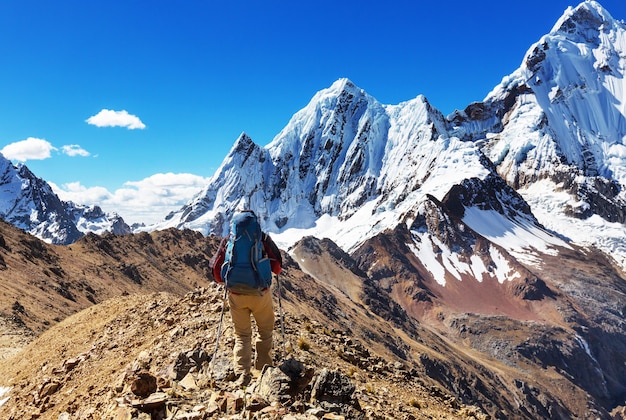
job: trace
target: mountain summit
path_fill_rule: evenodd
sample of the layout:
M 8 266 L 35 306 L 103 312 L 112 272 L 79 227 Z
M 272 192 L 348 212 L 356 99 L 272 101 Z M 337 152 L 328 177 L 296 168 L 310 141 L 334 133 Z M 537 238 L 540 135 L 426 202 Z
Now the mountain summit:
M 597 2 L 587 1 L 574 8 L 569 8 L 550 32 L 528 50 L 520 68 L 502 81 L 487 97 L 484 102 L 471 105 L 450 117 L 453 133 L 461 138 L 481 143 L 481 150 L 497 167 L 497 172 L 525 198 L 543 225 L 577 243 L 597 246 L 614 256 L 623 268 L 626 264 L 626 254 L 622 246 L 626 216 L 626 94 L 624 78 L 626 66 L 626 28 L 623 22 L 616 21 Z
M 258 147 L 245 133 L 239 138 L 207 187 L 180 211 L 172 213 L 165 222 L 154 227 L 185 227 L 200 230 L 207 234 L 225 235 L 227 227 L 224 223 L 243 199 L 262 216 L 265 229 L 276 234 L 284 240 L 293 232 L 307 230 L 324 235 L 326 229 L 340 228 L 343 233 L 331 236 L 334 241 L 342 237 L 341 245 L 349 249 L 378 232 L 391 227 L 418 207 L 420 200 L 429 194 L 442 198 L 452 186 L 469 177 L 484 177 L 491 173 L 475 144 L 447 136 L 445 118 L 422 97 L 395 106 L 383 105 L 347 79 L 340 79 L 329 88 L 318 92 L 304 109 L 295 114 L 287 125 L 266 148 Z

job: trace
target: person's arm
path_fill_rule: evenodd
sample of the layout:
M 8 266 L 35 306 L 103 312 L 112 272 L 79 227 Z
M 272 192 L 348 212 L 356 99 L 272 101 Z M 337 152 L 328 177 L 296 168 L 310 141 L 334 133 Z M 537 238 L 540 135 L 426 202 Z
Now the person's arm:
M 223 283 L 224 281 L 221 276 L 221 269 L 225 259 L 226 246 L 228 240 L 228 236 L 221 240 L 217 250 L 209 262 L 209 266 L 212 272 L 214 279 L 217 283 Z
M 264 249 L 270 261 L 271 268 L 273 273 L 278 275 L 282 270 L 282 256 L 279 249 L 271 238 L 268 234 L 263 233 L 262 241 L 263 243 Z

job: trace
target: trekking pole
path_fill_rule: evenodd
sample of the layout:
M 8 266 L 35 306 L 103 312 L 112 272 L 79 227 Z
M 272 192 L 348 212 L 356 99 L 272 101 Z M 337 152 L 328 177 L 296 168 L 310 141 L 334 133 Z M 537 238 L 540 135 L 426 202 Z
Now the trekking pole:
M 224 284 L 224 293 L 222 299 L 222 308 L 216 337 L 215 348 L 209 364 L 209 372 L 212 376 L 214 363 L 217 355 L 222 328 L 223 321 L 226 303 L 227 297 L 227 289 Z
M 277 273 L 276 278 L 278 291 L 279 311 L 280 322 L 281 326 L 282 344 L 282 352 L 281 359 L 285 359 L 286 352 L 285 331 L 284 326 L 284 322 L 281 296 L 282 292 L 279 277 Z

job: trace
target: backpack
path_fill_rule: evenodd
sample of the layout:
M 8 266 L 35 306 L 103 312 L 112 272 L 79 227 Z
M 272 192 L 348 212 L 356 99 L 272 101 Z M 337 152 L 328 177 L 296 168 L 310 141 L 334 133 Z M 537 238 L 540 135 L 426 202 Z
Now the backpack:
M 279 275 L 282 271 L 282 256 L 279 249 L 272 239 L 268 234 L 262 233 L 262 239 L 264 250 L 270 260 L 271 270 L 274 274 Z M 230 235 L 228 235 L 221 240 L 217 250 L 209 261 L 209 267 L 214 279 L 217 283 L 224 283 L 224 280 L 221 275 L 221 269 L 225 260 L 226 248 Z
M 256 294 L 272 285 L 272 273 L 270 260 L 264 250 L 263 235 L 257 218 L 253 211 L 243 211 L 234 215 L 231 222 L 230 231 L 225 249 L 224 262 L 221 266 L 220 274 L 226 285 L 226 288 L 237 294 Z

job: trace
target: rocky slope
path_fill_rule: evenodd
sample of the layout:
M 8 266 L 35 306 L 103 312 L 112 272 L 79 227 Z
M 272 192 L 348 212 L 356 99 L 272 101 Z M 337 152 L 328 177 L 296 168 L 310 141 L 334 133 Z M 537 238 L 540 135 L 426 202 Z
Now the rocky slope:
M 65 311 L 58 315 L 49 304 L 33 302 L 10 306 L 14 295 L 2 302 L 4 319 L 13 321 L 12 335 L 22 339 L 3 351 L 4 359 L 0 364 L 3 392 L 0 418 L 124 418 L 151 413 L 154 418 L 175 418 L 216 418 L 226 415 L 242 419 L 258 409 L 257 418 L 281 418 L 288 413 L 310 419 L 334 412 L 352 418 L 403 418 L 484 418 L 483 409 L 462 403 L 435 380 L 417 374 L 410 350 L 416 345 L 425 361 L 443 357 L 409 338 L 402 330 L 326 284 L 303 273 L 296 262 L 285 254 L 285 272 L 280 276 L 281 305 L 285 328 L 285 341 L 277 325 L 275 358 L 278 365 L 288 359 L 291 369 L 304 369 L 311 377 L 294 396 L 289 394 L 295 386 L 289 378 L 276 379 L 277 372 L 269 373 L 257 380 L 258 388 L 232 389 L 230 355 L 233 341 L 227 309 L 216 361 L 210 366 L 208 356 L 213 354 L 221 309 L 222 290 L 205 278 L 205 264 L 218 243 L 217 238 L 204 238 L 195 232 L 173 230 L 138 235 L 87 237 L 70 247 L 50 246 L 5 224 L 3 285 L 22 269 L 12 254 L 24 256 L 31 272 L 48 270 L 52 257 L 64 273 L 76 273 L 93 264 L 92 271 L 84 273 L 82 290 L 70 279 L 67 296 L 74 296 L 73 307 L 52 287 L 38 289 L 39 300 L 55 303 Z M 112 255 L 118 267 L 136 266 L 134 281 L 109 267 Z M 26 277 L 15 276 L 14 287 L 16 295 L 28 290 Z M 142 378 L 154 378 L 159 386 L 151 391 L 141 391 Z M 338 271 L 347 273 L 355 264 L 348 259 L 337 261 Z M 96 291 L 98 282 L 109 284 L 108 299 Z M 80 291 L 105 301 L 94 306 Z M 326 381 L 343 383 L 344 387 L 324 389 Z M 374 298 L 382 308 L 390 301 L 383 295 Z M 281 379 L 284 388 L 260 384 Z M 338 258 L 324 252 L 320 255 L 328 263 Z M 35 256 L 27 239 L 41 246 Z M 66 313 L 77 312 L 81 306 L 88 308 L 59 321 Z M 419 326 L 411 325 L 409 334 L 417 334 Z M 205 288 L 194 288 L 196 281 Z M 30 341 L 22 351 L 17 348 Z
M 215 328 L 221 313 L 221 291 L 210 288 L 191 293 L 182 298 L 166 294 L 133 295 L 108 301 L 71 317 L 54 327 L 26 349 L 20 358 L 12 364 L 0 366 L 0 376 L 11 377 L 8 399 L 0 408 L 0 415 L 6 419 L 57 418 L 91 419 L 96 418 L 289 418 L 314 419 L 324 415 L 328 418 L 486 418 L 479 408 L 463 405 L 452 395 L 426 378 L 422 379 L 404 363 L 377 356 L 347 331 L 300 315 L 294 317 L 288 308 L 285 318 L 289 357 L 280 366 L 294 378 L 268 370 L 250 387 L 238 390 L 228 378 L 231 374 L 229 355 L 233 340 L 231 328 L 223 332 L 215 363 L 208 364 L 215 347 Z
M 86 309 L 59 322 L 52 319 L 48 330 L 20 336 L 31 344 L 12 357 L 0 362 L 0 376 L 7 391 L 0 413 L 1 418 L 129 418 L 134 416 L 158 418 L 277 418 L 290 415 L 296 418 L 441 418 L 609 418 L 622 412 L 623 380 L 623 300 L 615 297 L 615 289 L 623 291 L 624 283 L 597 255 L 572 250 L 564 265 L 569 271 L 567 282 L 548 269 L 538 273 L 528 270 L 517 282 L 498 284 L 459 281 L 453 289 L 445 288 L 426 275 L 418 260 L 401 251 L 409 231 L 379 235 L 351 256 L 327 239 L 304 238 L 285 257 L 285 269 L 274 289 L 277 316 L 283 314 L 285 334 L 276 323 L 274 359 L 279 368 L 260 373 L 252 386 L 239 390 L 233 385 L 230 355 L 233 341 L 227 307 L 215 360 L 211 365 L 222 307 L 222 290 L 207 279 L 204 265 L 219 241 L 190 231 L 171 230 L 149 234 L 104 237 L 68 259 L 60 259 L 64 273 L 86 267 L 81 259 L 107 261 L 114 255 L 120 266 L 136 265 L 141 283 L 119 276 L 107 279 L 113 297 L 93 306 L 84 298 Z M 28 255 L 31 249 L 18 241 L 28 236 L 9 227 L 3 235 L 13 251 Z M 51 319 L 46 305 L 30 305 L 21 319 Z M 18 271 L 3 248 L 6 267 L 3 277 Z M 603 295 L 615 312 L 606 312 L 593 303 Z M 45 260 L 32 258 L 31 269 L 49 267 Z M 54 288 L 42 288 L 39 296 L 51 295 L 60 300 Z M 84 281 L 97 281 L 98 271 L 86 272 Z M 48 252 L 60 247 L 39 243 Z M 10 309 L 16 316 L 22 310 L 16 305 Z M 602 274 L 603 282 L 588 282 Z M 110 270 L 100 263 L 100 274 Z M 155 292 L 170 287 L 170 293 Z

